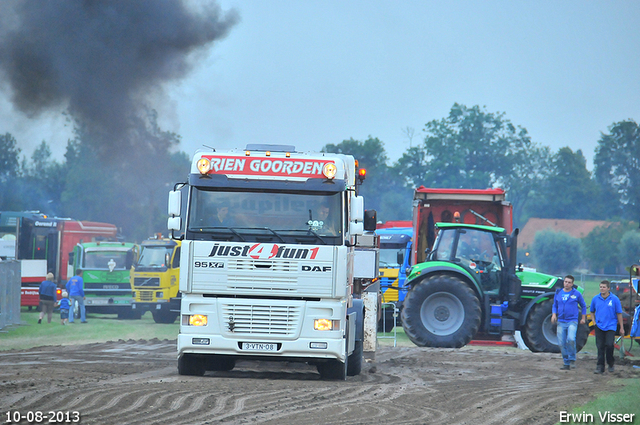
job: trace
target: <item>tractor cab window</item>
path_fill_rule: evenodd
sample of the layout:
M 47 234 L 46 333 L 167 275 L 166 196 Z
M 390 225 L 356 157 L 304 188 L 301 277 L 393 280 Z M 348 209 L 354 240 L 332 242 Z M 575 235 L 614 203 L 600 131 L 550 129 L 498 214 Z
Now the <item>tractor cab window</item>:
M 455 230 L 451 229 L 441 229 L 438 238 L 438 243 L 434 250 L 435 252 L 435 259 L 438 260 L 448 261 L 451 257 L 451 253 L 453 252 L 453 244 L 455 240 Z
M 488 232 L 472 229 L 466 229 L 460 233 L 459 239 L 457 247 L 456 258 L 474 264 L 471 268 L 477 267 L 483 270 L 488 268 L 492 270 L 499 270 L 502 268 L 498 253 L 498 249 L 492 235 Z

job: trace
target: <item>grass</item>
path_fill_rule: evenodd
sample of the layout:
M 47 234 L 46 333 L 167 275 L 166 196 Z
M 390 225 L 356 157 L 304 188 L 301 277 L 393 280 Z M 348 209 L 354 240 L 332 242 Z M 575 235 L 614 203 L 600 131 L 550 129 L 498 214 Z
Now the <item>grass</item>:
M 39 346 L 52 345 L 68 345 L 104 342 L 122 339 L 167 339 L 172 340 L 177 338 L 179 327 L 177 323 L 171 324 L 158 324 L 154 322 L 150 313 L 146 312 L 140 320 L 118 320 L 115 315 L 87 314 L 87 324 L 81 324 L 77 319 L 75 323 L 64 326 L 60 323 L 59 313 L 55 311 L 51 323 L 46 323 L 46 316 L 41 325 L 36 323 L 40 314 L 34 310 L 23 307 L 21 311 L 21 324 L 3 329 L 0 333 L 0 351 L 13 349 L 24 350 Z
M 640 423 L 640 403 L 638 403 L 638 394 L 640 394 L 640 379 L 615 379 L 608 382 L 605 388 L 602 388 L 602 393 L 598 394 L 597 399 L 573 409 L 570 413 L 578 415 L 584 413 L 593 415 L 594 421 L 568 422 L 562 422 L 571 424 L 580 423 L 607 424 L 601 420 L 599 413 L 603 414 L 608 411 L 615 414 L 634 414 L 632 423 L 636 424 Z

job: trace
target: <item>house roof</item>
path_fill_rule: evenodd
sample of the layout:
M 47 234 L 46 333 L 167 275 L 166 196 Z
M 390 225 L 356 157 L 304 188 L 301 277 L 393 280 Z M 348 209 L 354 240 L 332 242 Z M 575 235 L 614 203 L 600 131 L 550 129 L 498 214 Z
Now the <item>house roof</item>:
M 583 238 L 589 234 L 594 228 L 610 224 L 611 222 L 595 220 L 579 220 L 530 218 L 518 236 L 518 248 L 525 248 L 533 243 L 536 233 L 540 231 L 547 230 L 566 233 L 575 238 Z

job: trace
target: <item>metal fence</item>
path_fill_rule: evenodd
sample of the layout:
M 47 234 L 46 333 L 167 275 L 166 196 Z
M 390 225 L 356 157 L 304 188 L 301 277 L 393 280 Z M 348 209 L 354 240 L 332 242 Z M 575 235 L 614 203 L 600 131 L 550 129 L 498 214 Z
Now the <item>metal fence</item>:
M 396 305 L 392 302 L 381 303 L 383 313 L 381 318 L 382 322 L 382 327 L 383 333 L 386 328 L 386 321 L 388 320 L 384 312 L 386 308 L 393 309 L 392 319 L 394 323 L 392 331 L 392 335 L 378 335 L 377 338 L 380 339 L 393 339 L 393 346 L 396 347 L 397 345 L 397 328 L 396 324 L 397 322 L 397 318 L 399 314 L 399 310 Z
M 4 329 L 7 326 L 20 324 L 20 310 L 21 288 L 21 269 L 19 261 L 0 261 L 0 329 Z
M 594 281 L 599 282 L 603 280 L 614 281 L 619 281 L 625 279 L 629 280 L 629 275 L 609 274 L 580 274 L 578 279 L 576 275 L 576 283 L 581 282 L 590 281 Z

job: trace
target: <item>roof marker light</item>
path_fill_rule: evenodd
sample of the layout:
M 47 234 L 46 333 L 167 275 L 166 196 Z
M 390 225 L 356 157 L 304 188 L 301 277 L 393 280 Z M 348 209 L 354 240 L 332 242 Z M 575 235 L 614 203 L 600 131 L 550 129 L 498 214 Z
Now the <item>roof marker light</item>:
M 266 151 L 266 155 L 267 157 L 271 156 L 271 152 L 270 151 Z
M 245 155 L 248 156 L 250 156 L 250 151 L 246 150 L 248 151 L 245 151 Z
M 197 163 L 197 167 L 201 175 L 202 174 L 207 174 L 211 169 L 211 165 L 210 161 L 206 158 L 200 158 Z
M 334 179 L 337 173 L 337 168 L 335 164 L 333 163 L 328 163 L 324 165 L 323 169 L 323 173 L 326 178 L 330 179 Z

